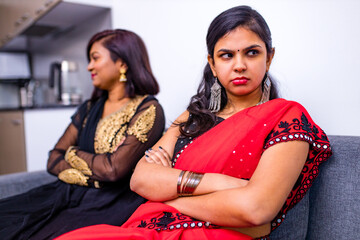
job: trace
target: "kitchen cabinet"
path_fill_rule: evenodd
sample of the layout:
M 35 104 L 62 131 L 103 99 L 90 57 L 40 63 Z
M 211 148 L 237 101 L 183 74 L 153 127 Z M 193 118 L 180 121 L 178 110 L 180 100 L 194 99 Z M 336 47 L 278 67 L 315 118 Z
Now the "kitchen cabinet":
M 41 0 L 23 1 L 3 0 L 1 4 L 0 25 L 2 30 L 0 33 L 0 47 L 8 42 L 15 37 L 23 32 L 27 28 L 30 26 L 39 18 L 45 13 L 58 4 L 62 0 Z
M 113 1 L 111 0 L 101 0 L 103 1 L 95 0 L 63 0 L 63 2 L 75 3 L 78 4 L 91 5 L 101 7 L 112 8 L 113 4 Z
M 23 111 L 17 110 L 12 111 L 6 111 L 0 112 L 0 132 L 1 130 L 0 139 L 0 174 L 12 173 L 17 172 L 26 171 L 26 162 L 25 147 L 24 128 L 24 124 Z
M 58 108 L 29 109 L 19 110 L 12 110 L 0 111 L 0 174 L 5 174 L 26 171 L 46 170 L 46 166 L 49 152 L 55 145 L 64 132 L 71 120 L 71 116 L 76 112 L 76 107 Z

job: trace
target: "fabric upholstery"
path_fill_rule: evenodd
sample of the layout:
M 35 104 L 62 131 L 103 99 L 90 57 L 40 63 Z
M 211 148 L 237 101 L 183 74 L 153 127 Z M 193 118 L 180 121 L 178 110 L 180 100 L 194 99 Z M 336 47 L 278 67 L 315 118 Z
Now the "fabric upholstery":
M 0 175 L 0 199 L 18 194 L 25 192 L 35 187 L 48 183 L 57 179 L 55 176 L 51 175 L 45 171 L 35 171 L 33 172 L 24 172 L 2 175 Z
M 349 239 L 357 239 L 360 233 L 360 148 L 360 137 L 348 136 L 329 136 L 330 141 L 333 151 L 333 156 L 324 164 L 320 168 L 320 173 L 306 197 L 287 214 L 286 219 L 270 236 L 272 240 L 275 239 L 290 240 L 294 239 L 319 240 L 338 239 L 336 240 Z
M 307 239 L 312 240 L 339 239 L 358 239 L 360 234 L 360 137 L 340 136 L 330 136 L 330 141 L 333 147 L 334 154 L 327 164 L 322 165 L 321 175 L 314 184 L 310 192 L 310 214 L 308 231 L 307 235 Z

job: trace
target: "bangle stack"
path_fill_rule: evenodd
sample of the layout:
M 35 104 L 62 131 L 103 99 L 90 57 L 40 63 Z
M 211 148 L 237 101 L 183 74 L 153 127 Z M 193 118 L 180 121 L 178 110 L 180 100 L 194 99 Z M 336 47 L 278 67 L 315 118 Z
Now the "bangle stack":
M 177 190 L 178 196 L 191 196 L 199 184 L 204 174 L 188 171 L 184 171 L 183 169 L 179 175 L 177 183 Z

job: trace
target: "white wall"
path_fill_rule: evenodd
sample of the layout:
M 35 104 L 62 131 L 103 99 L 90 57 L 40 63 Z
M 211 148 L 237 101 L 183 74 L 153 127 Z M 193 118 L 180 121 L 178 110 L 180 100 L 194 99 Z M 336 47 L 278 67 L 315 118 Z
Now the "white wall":
M 27 167 L 27 171 L 45 170 L 49 151 L 54 148 L 55 145 L 64 132 L 67 127 L 70 124 L 71 118 L 77 108 L 69 108 L 47 109 L 32 109 L 24 111 L 24 122 L 26 154 Z
M 113 27 L 129 29 L 139 34 L 144 40 L 148 49 L 153 70 L 161 86 L 161 93 L 157 96 L 165 110 L 168 125 L 185 109 L 191 97 L 196 91 L 206 60 L 205 38 L 207 29 L 212 19 L 225 9 L 242 4 L 247 4 L 259 11 L 265 18 L 272 32 L 276 52 L 271 71 L 280 83 L 280 89 L 283 97 L 300 102 L 305 106 L 315 121 L 324 129 L 327 134 L 338 135 L 360 135 L 360 128 L 358 124 L 360 117 L 360 81 L 358 72 L 360 67 L 360 29 L 358 25 L 360 21 L 360 1 L 352 0 L 271 0 L 256 0 L 250 1 L 228 0 L 224 1 L 216 0 L 113 0 Z

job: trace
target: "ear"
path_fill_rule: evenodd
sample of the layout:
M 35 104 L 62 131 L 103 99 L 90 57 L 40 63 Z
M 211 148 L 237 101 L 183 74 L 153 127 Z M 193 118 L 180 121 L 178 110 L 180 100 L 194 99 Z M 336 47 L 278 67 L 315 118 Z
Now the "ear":
M 207 58 L 209 64 L 214 77 L 215 77 L 217 76 L 214 64 L 214 60 L 213 59 L 209 54 Z
M 123 60 L 119 59 L 117 59 L 115 63 L 116 66 L 119 71 L 121 70 L 119 69 L 125 69 L 125 73 L 128 69 L 128 66 L 127 65 Z
M 272 48 L 272 52 L 268 55 L 266 63 L 266 72 L 268 72 L 273 58 L 275 53 L 275 48 Z

